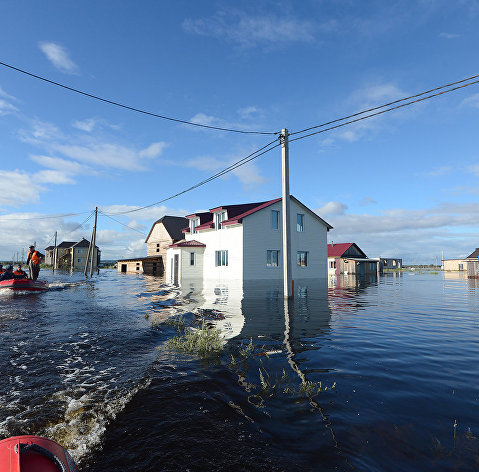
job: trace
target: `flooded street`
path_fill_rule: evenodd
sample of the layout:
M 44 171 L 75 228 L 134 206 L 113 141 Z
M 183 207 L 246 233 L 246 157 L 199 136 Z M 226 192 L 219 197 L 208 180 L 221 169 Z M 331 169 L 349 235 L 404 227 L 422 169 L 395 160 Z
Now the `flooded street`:
M 80 275 L 41 273 L 52 285 L 48 293 L 0 294 L 0 438 L 26 433 L 50 437 L 68 448 L 83 471 L 235 470 L 256 471 L 283 470 L 434 471 L 477 470 L 479 463 L 479 290 L 476 280 L 440 273 L 388 273 L 377 280 L 361 281 L 350 276 L 318 284 L 295 282 L 295 299 L 285 304 L 280 284 L 251 282 L 243 284 L 224 283 L 199 285 L 193 281 L 180 288 L 167 287 L 154 277 L 121 274 L 107 270 L 89 281 Z M 201 313 L 208 323 L 220 329 L 227 341 L 221 356 L 205 360 L 166 349 L 165 344 L 178 333 L 167 320 L 180 315 L 192 325 Z

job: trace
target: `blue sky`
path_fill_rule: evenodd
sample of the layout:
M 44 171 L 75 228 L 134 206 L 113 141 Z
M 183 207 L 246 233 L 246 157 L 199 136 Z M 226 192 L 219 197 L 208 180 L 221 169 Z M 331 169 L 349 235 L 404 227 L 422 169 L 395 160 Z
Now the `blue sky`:
M 278 131 L 286 127 L 293 132 L 479 73 L 479 1 L 265 1 L 245 2 L 181 1 L 69 2 L 1 1 L 0 61 L 80 90 L 155 113 L 205 124 L 255 131 Z M 146 116 L 87 98 L 0 66 L 0 259 L 7 259 L 35 240 L 41 249 L 51 242 L 56 230 L 60 241 L 90 237 L 92 219 L 77 228 L 97 205 L 105 213 L 125 211 L 161 200 L 199 182 L 271 141 L 275 136 L 237 134 L 201 129 Z M 290 147 L 291 193 L 334 226 L 328 238 L 336 242 L 355 242 L 370 256 L 396 256 L 408 263 L 431 263 L 442 257 L 466 256 L 479 244 L 479 166 L 477 121 L 479 113 L 479 84 L 383 115 L 292 143 Z M 165 214 L 182 215 L 224 204 L 267 200 L 281 195 L 281 152 L 279 147 L 220 179 L 158 206 L 114 218 L 134 231 L 100 214 L 98 240 L 104 259 L 146 256 L 144 240 L 153 222 Z M 71 217 L 51 218 L 64 213 L 82 213 Z

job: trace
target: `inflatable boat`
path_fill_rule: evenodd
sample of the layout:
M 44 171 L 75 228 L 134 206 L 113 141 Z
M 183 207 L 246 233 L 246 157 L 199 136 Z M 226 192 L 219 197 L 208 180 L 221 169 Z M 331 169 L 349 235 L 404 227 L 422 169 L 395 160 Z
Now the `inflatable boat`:
M 15 436 L 0 441 L 0 471 L 5 472 L 79 472 L 78 469 L 70 455 L 61 445 L 49 439 L 37 436 Z
M 26 279 L 12 279 L 0 281 L 0 289 L 6 289 L 26 291 L 42 291 L 48 289 L 48 284 L 46 281 L 38 280 L 33 280 L 25 278 Z

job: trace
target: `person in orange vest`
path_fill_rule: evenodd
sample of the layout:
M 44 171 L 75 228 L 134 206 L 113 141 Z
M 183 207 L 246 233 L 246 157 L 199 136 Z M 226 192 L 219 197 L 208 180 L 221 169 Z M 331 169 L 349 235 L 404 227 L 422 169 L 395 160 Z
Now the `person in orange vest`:
M 40 268 L 40 263 L 43 256 L 39 251 L 35 250 L 35 246 L 31 245 L 29 248 L 29 251 L 27 255 L 27 262 L 29 269 L 29 278 L 33 280 L 37 280 L 39 274 Z
M 0 274 L 2 274 L 6 271 L 3 269 L 3 266 L 4 265 L 0 264 Z
M 21 263 L 20 265 L 19 263 L 17 269 L 12 273 L 15 275 L 23 277 L 21 278 L 26 278 L 28 277 L 25 271 L 22 270 Z

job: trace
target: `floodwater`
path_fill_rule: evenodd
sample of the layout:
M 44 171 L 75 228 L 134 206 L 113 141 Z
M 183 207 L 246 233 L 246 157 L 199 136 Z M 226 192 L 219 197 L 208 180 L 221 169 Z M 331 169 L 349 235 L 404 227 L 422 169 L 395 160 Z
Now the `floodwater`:
M 105 270 L 92 279 L 43 271 L 40 275 L 52 284 L 46 293 L 0 293 L 0 438 L 22 434 L 36 434 L 50 437 L 69 449 L 83 472 L 118 471 L 324 471 L 471 471 L 479 469 L 479 290 L 478 281 L 441 273 L 388 274 L 366 282 L 349 276 L 322 284 L 295 282 L 295 300 L 285 304 L 279 284 L 258 282 L 205 284 L 185 283 L 180 289 L 165 285 L 157 278 Z M 175 327 L 164 321 L 178 315 L 194 326 L 203 320 L 221 330 L 227 342 L 221 356 L 205 359 L 170 351 L 165 344 L 176 335 Z

